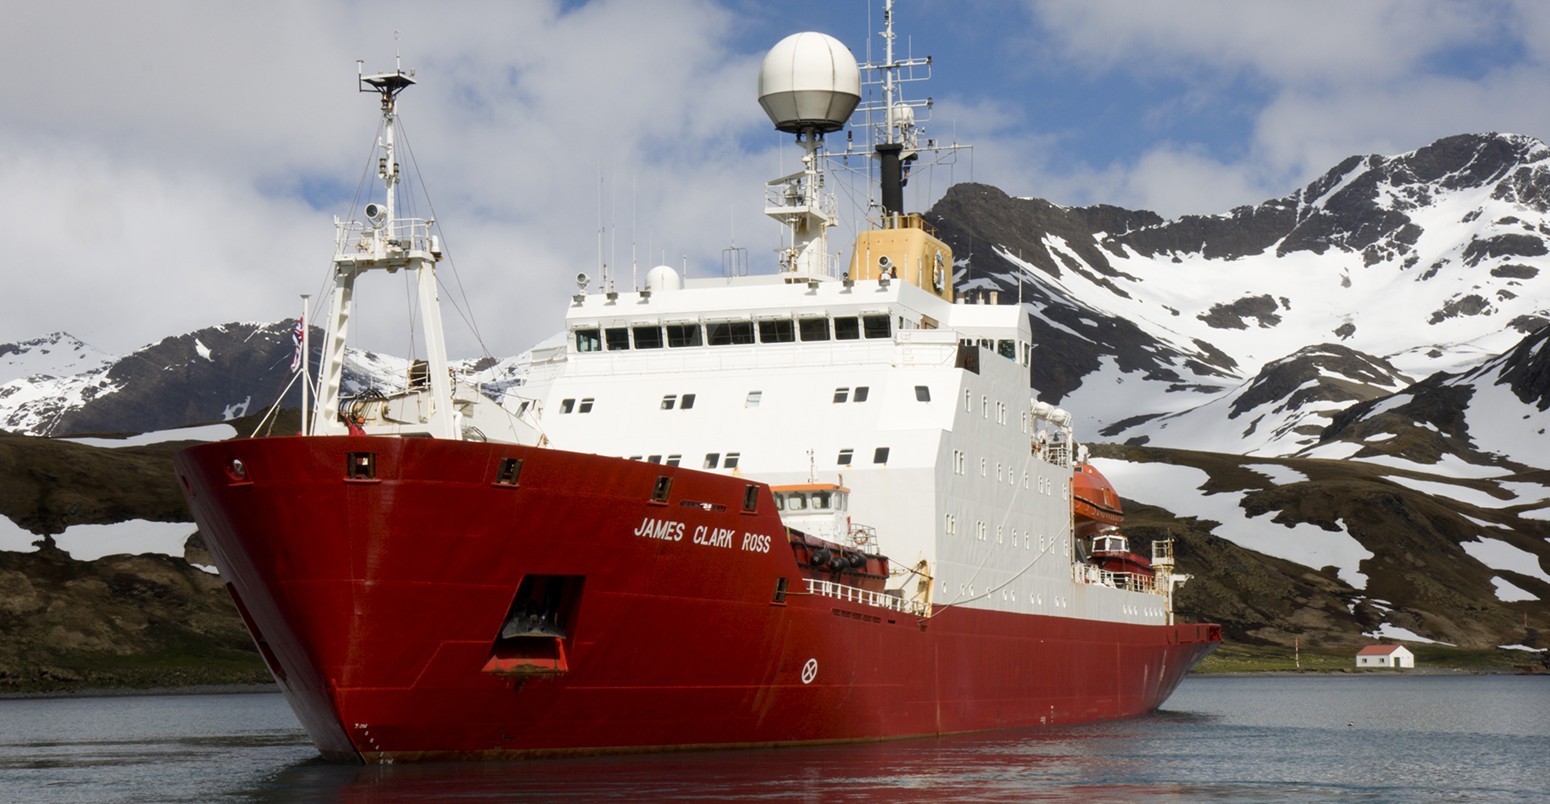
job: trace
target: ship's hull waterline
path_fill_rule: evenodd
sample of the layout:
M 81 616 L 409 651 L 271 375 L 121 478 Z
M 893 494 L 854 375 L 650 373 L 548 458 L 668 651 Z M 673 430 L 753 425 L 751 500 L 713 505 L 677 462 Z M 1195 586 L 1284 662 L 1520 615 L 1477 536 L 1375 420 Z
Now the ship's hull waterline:
M 285 695 L 325 757 L 370 762 L 860 741 L 1123 718 L 1153 711 L 1221 637 L 1214 625 L 1149 626 L 938 605 L 930 618 L 856 599 L 808 593 L 805 577 L 828 577 L 798 564 L 767 486 L 740 477 L 551 449 L 434 439 L 341 436 L 239 440 L 191 447 L 175 459 L 200 531 Z M 510 637 L 528 606 L 548 633 Z

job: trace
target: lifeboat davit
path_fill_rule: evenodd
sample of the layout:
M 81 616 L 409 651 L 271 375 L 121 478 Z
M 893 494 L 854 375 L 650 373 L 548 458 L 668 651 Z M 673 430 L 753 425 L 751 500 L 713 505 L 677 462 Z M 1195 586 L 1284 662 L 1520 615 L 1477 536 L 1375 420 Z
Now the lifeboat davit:
M 1095 468 L 1089 464 L 1078 464 L 1073 476 L 1073 504 L 1076 534 L 1081 537 L 1089 537 L 1104 527 L 1117 527 L 1123 523 L 1123 515 L 1120 497 L 1110 482 Z

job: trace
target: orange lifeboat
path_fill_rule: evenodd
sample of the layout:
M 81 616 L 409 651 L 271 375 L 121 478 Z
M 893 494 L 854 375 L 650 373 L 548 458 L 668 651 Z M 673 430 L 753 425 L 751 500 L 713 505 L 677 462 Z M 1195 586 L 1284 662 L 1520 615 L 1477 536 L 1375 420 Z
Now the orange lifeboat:
M 1079 537 L 1089 537 L 1103 527 L 1119 526 L 1123 521 L 1122 507 L 1119 495 L 1110 482 L 1095 468 L 1088 464 L 1078 464 L 1073 476 L 1073 505 L 1076 533 Z

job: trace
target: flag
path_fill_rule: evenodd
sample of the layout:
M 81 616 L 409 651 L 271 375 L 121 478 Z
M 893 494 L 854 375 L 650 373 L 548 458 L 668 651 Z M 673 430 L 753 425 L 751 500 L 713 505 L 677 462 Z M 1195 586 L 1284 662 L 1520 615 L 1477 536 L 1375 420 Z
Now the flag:
M 303 357 L 304 323 L 304 318 L 298 320 L 292 332 L 295 349 L 290 368 L 290 372 L 295 373 L 299 368 Z

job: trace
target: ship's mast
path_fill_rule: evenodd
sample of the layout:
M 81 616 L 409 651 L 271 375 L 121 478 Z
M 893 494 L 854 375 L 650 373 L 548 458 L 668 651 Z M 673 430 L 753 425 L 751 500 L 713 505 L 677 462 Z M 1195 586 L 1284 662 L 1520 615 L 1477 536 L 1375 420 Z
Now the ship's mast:
M 767 183 L 765 213 L 790 228 L 790 242 L 780 253 L 780 268 L 789 281 L 815 282 L 834 276 L 826 233 L 838 220 L 834 195 L 824 189 L 820 161 L 823 135 L 843 128 L 860 97 L 860 80 L 854 56 L 837 40 L 822 33 L 806 32 L 786 37 L 767 54 L 760 73 L 760 102 L 779 131 L 793 134 L 803 149 L 802 170 Z
M 380 269 L 392 273 L 404 268 L 415 276 L 425 355 L 423 369 L 418 365 L 411 371 L 406 392 L 397 398 L 391 425 L 374 427 L 369 431 L 459 438 L 460 424 L 452 402 L 452 388 L 440 315 L 434 264 L 442 257 L 438 238 L 430 234 L 434 220 L 397 217 L 397 187 L 401 177 L 396 152 L 396 97 L 416 81 L 396 63 L 394 71 L 368 75 L 358 72 L 358 91 L 379 94 L 384 125 L 377 173 L 384 186 L 384 203 L 365 205 L 365 222 L 336 220 L 336 252 L 333 263 L 333 290 L 322 353 L 323 363 L 316 411 L 311 428 L 314 434 L 341 434 L 367 431 L 359 422 L 346 421 L 347 411 L 341 411 L 341 387 L 355 280 L 363 273 Z
M 931 98 L 908 100 L 903 97 L 903 83 L 929 80 L 931 59 L 927 57 L 896 58 L 893 22 L 893 0 L 885 0 L 883 15 L 884 29 L 879 33 L 884 42 L 884 60 L 880 63 L 870 63 L 859 66 L 863 73 L 876 76 L 865 83 L 881 85 L 881 102 L 873 101 L 861 105 L 857 111 L 864 113 L 872 127 L 874 154 L 879 161 L 881 204 L 885 228 L 893 228 L 903 213 L 903 187 L 906 181 L 905 166 L 918 157 L 918 129 L 916 110 L 923 110 L 928 114 L 932 104 Z M 881 115 L 881 123 L 872 123 L 873 114 Z

